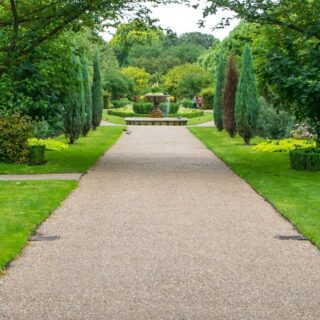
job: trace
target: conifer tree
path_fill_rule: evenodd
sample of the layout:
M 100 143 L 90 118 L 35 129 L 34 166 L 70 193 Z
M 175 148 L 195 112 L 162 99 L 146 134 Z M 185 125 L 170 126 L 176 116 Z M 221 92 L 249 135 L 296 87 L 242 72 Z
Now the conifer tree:
M 84 97 L 84 101 L 85 115 L 82 133 L 85 137 L 87 135 L 91 128 L 92 124 L 92 95 L 91 88 L 89 80 L 88 71 L 88 62 L 86 58 L 83 59 L 82 70 L 83 83 Z
M 94 57 L 94 65 L 93 63 L 94 71 L 93 77 L 92 94 L 92 127 L 94 131 L 98 126 L 99 126 L 102 119 L 103 107 L 103 93 L 101 77 L 100 66 L 100 52 L 97 50 Z
M 224 83 L 225 77 L 225 55 L 223 51 L 222 49 L 219 56 L 217 71 L 216 88 L 215 95 L 213 112 L 214 120 L 216 128 L 220 131 L 223 129 L 222 110 L 221 102 Z
M 84 100 L 83 85 L 82 70 L 80 60 L 76 55 L 72 55 L 71 62 L 73 67 L 72 82 L 70 86 L 70 90 L 67 104 L 66 106 L 64 123 L 65 135 L 69 143 L 69 144 L 73 144 L 80 136 L 82 132 L 84 119 Z
M 237 129 L 240 135 L 243 139 L 245 144 L 250 144 L 250 140 L 255 134 L 257 124 L 259 109 L 259 103 L 257 85 L 256 78 L 254 73 L 253 60 L 252 54 L 249 45 L 246 45 L 243 52 L 242 59 L 242 67 L 236 97 L 236 121 Z
M 223 121 L 223 125 L 226 131 L 229 133 L 230 137 L 234 137 L 236 134 L 235 106 L 236 95 L 238 82 L 238 70 L 235 56 L 231 55 L 229 59 L 227 69 L 226 78 L 223 91 L 222 101 Z

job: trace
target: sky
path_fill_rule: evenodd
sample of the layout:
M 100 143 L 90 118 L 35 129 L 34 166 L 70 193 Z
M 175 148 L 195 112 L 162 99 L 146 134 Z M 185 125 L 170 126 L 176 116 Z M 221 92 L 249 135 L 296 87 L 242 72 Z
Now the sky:
M 199 8 L 196 10 L 192 8 L 181 5 L 175 4 L 165 5 L 161 5 L 156 8 L 152 8 L 152 13 L 151 17 L 159 20 L 158 25 L 164 28 L 169 28 L 180 35 L 181 34 L 187 32 L 199 31 L 199 32 L 211 34 L 222 41 L 229 33 L 238 23 L 237 21 L 232 21 L 231 25 L 222 29 L 218 29 L 214 31 L 212 29 L 221 19 L 223 17 L 232 16 L 232 12 L 228 11 L 223 12 L 219 12 L 218 14 L 210 16 L 205 19 L 206 23 L 204 28 L 200 28 L 198 25 L 198 21 L 202 19 L 202 12 L 201 8 L 204 4 L 204 0 L 196 1 L 196 2 L 201 4 Z M 105 39 L 108 40 L 113 36 L 106 32 L 102 34 Z

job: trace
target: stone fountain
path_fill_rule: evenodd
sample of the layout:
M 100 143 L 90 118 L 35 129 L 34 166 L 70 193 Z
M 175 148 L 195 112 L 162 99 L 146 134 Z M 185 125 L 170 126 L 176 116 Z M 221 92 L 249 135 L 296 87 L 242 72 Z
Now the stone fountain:
M 143 117 L 139 118 L 133 117 L 129 117 L 125 118 L 126 124 L 129 125 L 164 125 L 183 126 L 187 124 L 188 120 L 187 118 L 179 118 L 181 117 L 171 118 L 173 117 L 163 117 L 163 114 L 160 108 L 160 103 L 168 101 L 167 112 L 167 116 L 168 116 L 169 112 L 169 102 L 170 97 L 168 94 L 160 93 L 150 93 L 145 95 L 145 100 L 154 104 L 154 109 L 150 114 L 150 118 Z
M 146 94 L 145 97 L 146 101 L 151 102 L 154 104 L 154 108 L 150 115 L 153 118 L 162 118 L 163 116 L 162 112 L 160 109 L 160 103 L 162 102 L 166 102 L 170 96 L 168 94 L 158 93 L 148 93 L 150 94 Z

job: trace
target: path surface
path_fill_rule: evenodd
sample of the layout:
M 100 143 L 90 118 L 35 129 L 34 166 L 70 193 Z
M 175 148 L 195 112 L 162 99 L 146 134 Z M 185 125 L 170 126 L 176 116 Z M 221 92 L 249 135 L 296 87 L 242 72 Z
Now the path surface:
M 320 252 L 307 241 L 283 241 L 276 239 L 275 235 L 297 235 L 296 231 L 244 182 L 234 174 L 183 127 L 147 127 L 131 127 L 132 135 L 124 134 L 117 144 L 105 155 L 91 172 L 82 178 L 80 186 L 39 230 L 44 236 L 61 236 L 57 241 L 31 242 L 20 258 L 15 261 L 0 281 L 0 320 L 12 320 L 206 320 L 237 320 L 320 319 Z
M 62 173 L 58 174 L 24 174 L 10 175 L 12 174 L 4 175 L 0 175 L 0 181 L 10 181 L 31 180 L 79 180 L 83 174 L 81 173 Z

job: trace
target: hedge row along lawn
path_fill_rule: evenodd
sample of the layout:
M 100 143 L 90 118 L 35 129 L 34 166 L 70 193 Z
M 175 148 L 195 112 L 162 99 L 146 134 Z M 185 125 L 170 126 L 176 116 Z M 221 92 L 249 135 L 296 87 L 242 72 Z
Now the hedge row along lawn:
M 243 178 L 259 193 L 274 205 L 281 214 L 285 217 L 306 237 L 320 248 L 320 173 L 295 171 L 289 168 L 289 157 L 288 153 L 265 152 L 253 151 L 251 147 L 244 146 L 242 139 L 238 138 L 230 139 L 226 132 L 219 132 L 215 129 L 209 128 L 190 128 L 190 131 L 197 137 L 211 150 L 220 158 L 228 164 L 239 176 Z M 257 143 L 263 141 L 261 138 L 253 139 L 252 143 Z
M 100 156 L 114 144 L 123 132 L 123 127 L 100 127 L 95 131 L 91 131 L 87 137 L 80 138 L 76 143 L 66 150 L 60 151 L 46 151 L 46 158 L 47 162 L 43 165 L 35 166 L 0 163 L 0 174 L 29 174 L 52 173 L 68 173 L 75 172 L 82 173 L 87 171 L 97 160 Z M 65 138 L 61 136 L 55 139 L 57 140 L 65 142 Z
M 19 182 L 15 181 L 0 181 L 0 201 L 1 205 L 0 210 L 0 273 L 10 261 L 14 259 L 20 252 L 37 227 L 53 210 L 57 208 L 66 197 L 77 185 L 77 181 L 23 181 Z
M 210 121 L 214 119 L 213 118 L 212 111 L 211 112 L 207 112 L 202 116 L 194 118 L 189 119 L 187 125 L 195 125 L 205 123 Z M 115 115 L 109 115 L 105 112 L 104 111 L 103 119 L 112 123 L 117 124 L 125 125 L 125 121 L 123 117 L 113 116 Z

